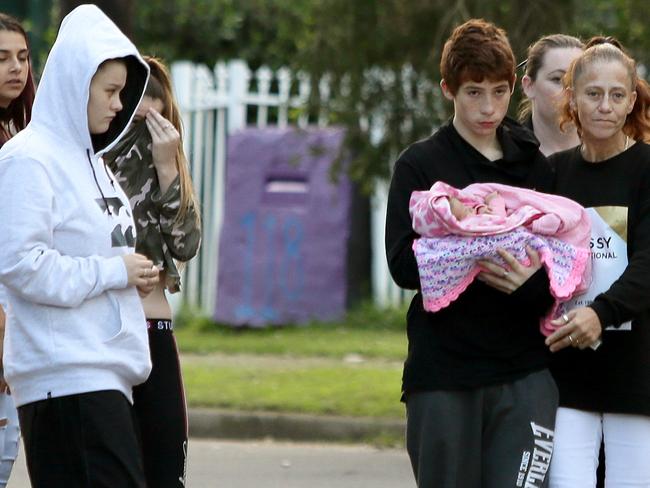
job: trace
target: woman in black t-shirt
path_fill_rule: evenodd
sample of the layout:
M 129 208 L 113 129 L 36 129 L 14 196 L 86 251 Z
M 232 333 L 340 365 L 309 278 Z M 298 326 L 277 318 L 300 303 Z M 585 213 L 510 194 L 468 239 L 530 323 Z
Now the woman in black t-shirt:
M 605 442 L 607 487 L 650 486 L 650 391 L 650 363 L 647 352 L 650 345 L 650 317 L 647 298 L 650 294 L 650 147 L 642 141 L 650 129 L 647 112 L 650 101 L 650 91 L 646 82 L 637 77 L 635 62 L 616 45 L 605 43 L 590 47 L 571 66 L 565 78 L 566 100 L 563 106 L 563 121 L 575 123 L 582 142 L 580 146 L 550 157 L 557 170 L 557 192 L 575 200 L 587 208 L 592 220 L 592 244 L 593 278 L 590 291 L 570 302 L 556 325 L 563 326 L 546 340 L 555 355 L 552 370 L 560 391 L 560 407 L 557 414 L 554 451 L 550 471 L 550 486 L 558 488 L 595 487 L 600 440 Z

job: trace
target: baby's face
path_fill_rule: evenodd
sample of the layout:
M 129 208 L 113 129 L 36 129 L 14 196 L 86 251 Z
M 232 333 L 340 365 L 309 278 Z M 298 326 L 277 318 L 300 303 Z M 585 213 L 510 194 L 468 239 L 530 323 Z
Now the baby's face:
M 495 191 L 486 196 L 485 199 L 486 204 L 490 204 L 495 198 L 499 196 L 499 192 Z
M 151 108 L 155 109 L 157 112 L 161 113 L 164 108 L 162 100 L 145 95 L 142 100 L 136 111 L 135 115 L 134 120 L 139 120 L 143 119 Z
M 472 210 L 461 202 L 461 201 L 454 197 L 451 197 L 449 200 L 450 208 L 453 216 L 458 220 L 462 220 L 468 216 L 472 214 Z

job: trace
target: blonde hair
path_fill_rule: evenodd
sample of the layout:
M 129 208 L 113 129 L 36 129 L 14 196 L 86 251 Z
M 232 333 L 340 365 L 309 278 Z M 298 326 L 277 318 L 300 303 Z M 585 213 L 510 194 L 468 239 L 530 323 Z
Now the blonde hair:
M 575 48 L 580 49 L 584 49 L 585 47 L 581 40 L 575 37 L 563 34 L 552 34 L 541 38 L 528 47 L 526 60 L 520 64 L 525 65 L 525 74 L 528 75 L 533 82 L 537 80 L 538 73 L 544 64 L 546 54 L 553 49 L 570 49 Z M 532 101 L 524 96 L 521 101 L 518 108 L 518 120 L 523 121 L 532 114 Z
M 164 63 L 158 58 L 151 56 L 143 56 L 150 69 L 150 77 L 145 92 L 145 96 L 160 100 L 163 104 L 162 116 L 169 120 L 180 134 L 180 142 L 176 156 L 176 165 L 179 175 L 181 202 L 176 220 L 181 220 L 185 218 L 190 207 L 194 208 L 196 219 L 196 224 L 200 229 L 200 209 L 189 171 L 189 164 L 183 149 L 183 132 L 182 121 L 179 108 L 173 94 L 170 74 Z

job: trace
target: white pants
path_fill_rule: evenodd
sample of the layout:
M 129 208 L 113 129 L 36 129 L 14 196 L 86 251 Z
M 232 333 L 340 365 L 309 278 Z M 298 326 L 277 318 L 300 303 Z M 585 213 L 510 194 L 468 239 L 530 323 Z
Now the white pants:
M 601 440 L 604 438 L 606 465 L 606 473 L 605 488 L 650 487 L 650 417 L 638 415 L 618 414 L 603 414 L 559 407 L 556 419 L 554 449 L 549 472 L 549 488 L 594 488 L 596 484 L 596 476 Z

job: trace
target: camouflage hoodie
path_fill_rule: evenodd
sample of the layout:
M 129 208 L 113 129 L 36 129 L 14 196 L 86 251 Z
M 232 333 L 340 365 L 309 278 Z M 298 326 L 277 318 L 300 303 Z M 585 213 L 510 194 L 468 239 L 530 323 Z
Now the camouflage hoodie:
M 186 262 L 196 255 L 201 241 L 201 235 L 194 208 L 190 207 L 182 220 L 176 219 L 180 204 L 180 181 L 178 175 L 163 195 L 161 195 L 158 178 L 151 152 L 152 140 L 144 120 L 132 123 L 127 133 L 111 150 L 104 155 L 104 159 L 117 178 L 129 199 L 135 221 L 137 234 L 136 252 L 144 254 L 153 261 L 156 266 L 166 271 L 166 287 L 172 294 L 180 290 L 180 275 L 174 260 Z

